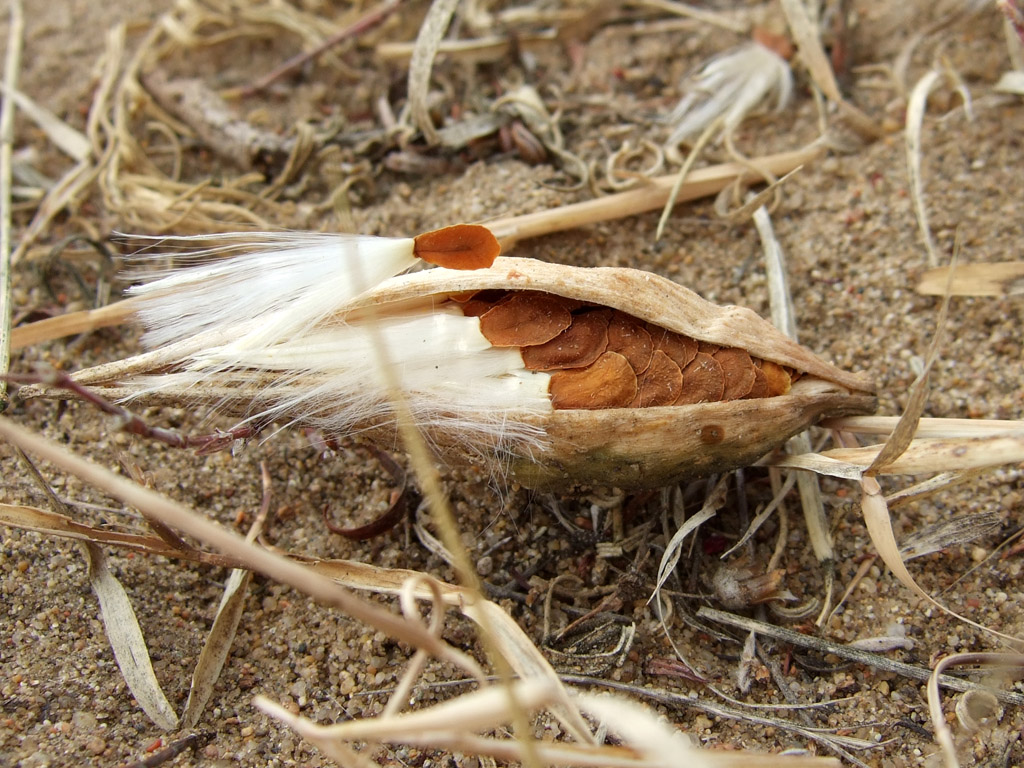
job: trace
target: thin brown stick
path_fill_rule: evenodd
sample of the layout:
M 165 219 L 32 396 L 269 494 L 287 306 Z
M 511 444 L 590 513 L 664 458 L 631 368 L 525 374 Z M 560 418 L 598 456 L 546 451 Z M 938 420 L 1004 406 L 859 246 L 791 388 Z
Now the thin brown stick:
M 846 659 L 924 682 L 928 681 L 933 674 L 930 670 L 890 659 L 883 656 L 846 645 L 835 643 L 822 638 L 807 635 L 770 624 L 702 606 L 697 613 L 698 617 L 766 635 L 790 644 L 813 649 L 822 653 L 831 653 Z M 1011 692 L 994 690 L 963 679 L 941 674 L 937 680 L 941 686 L 957 691 L 980 690 L 989 692 L 1002 702 L 1018 705 L 1024 704 L 1024 695 Z
M 339 31 L 311 50 L 295 55 L 255 82 L 242 90 L 241 95 L 245 97 L 251 96 L 263 90 L 280 78 L 300 68 L 324 52 L 346 40 L 359 35 L 381 23 L 397 9 L 402 0 L 384 0 L 386 1 L 376 6 L 351 25 Z

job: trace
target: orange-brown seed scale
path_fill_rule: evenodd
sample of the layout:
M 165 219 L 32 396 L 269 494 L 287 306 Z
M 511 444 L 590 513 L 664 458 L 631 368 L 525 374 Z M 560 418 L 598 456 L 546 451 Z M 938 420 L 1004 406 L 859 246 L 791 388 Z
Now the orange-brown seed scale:
M 493 345 L 499 347 L 526 347 L 545 343 L 556 337 L 572 324 L 572 315 L 559 297 L 541 293 L 524 291 L 515 293 L 480 315 L 480 326 L 482 334 Z
M 749 394 L 756 380 L 755 367 L 749 354 L 743 350 L 734 348 L 721 348 L 713 356 L 722 367 L 725 379 L 725 388 L 722 399 L 726 401 L 740 399 Z
M 683 371 L 682 392 L 673 404 L 680 405 L 722 401 L 725 388 L 725 379 L 721 365 L 709 354 L 698 352 L 693 360 Z
M 500 244 L 491 231 L 484 226 L 460 224 L 421 234 L 414 238 L 414 254 L 428 263 L 451 269 L 472 270 L 491 267 L 500 252 Z
M 608 349 L 619 353 L 626 357 L 634 371 L 639 375 L 644 373 L 651 363 L 654 347 L 651 335 L 640 321 L 622 312 L 615 311 L 608 326 Z
M 573 316 L 570 326 L 548 342 L 534 346 L 527 346 L 522 349 L 523 360 L 527 369 L 541 371 L 586 367 L 592 364 L 605 352 L 609 345 L 609 319 L 611 314 L 610 310 L 597 310 Z
M 663 352 L 659 350 L 654 352 L 651 362 L 646 372 L 640 377 L 637 396 L 631 404 L 634 407 L 651 407 L 673 405 L 678 397 L 682 394 L 683 380 L 682 372 L 676 363 Z
M 624 356 L 615 352 L 605 352 L 591 365 L 585 368 L 563 370 L 552 372 L 549 387 L 553 409 L 600 409 L 629 407 L 636 395 L 637 389 L 637 380 L 632 368 Z

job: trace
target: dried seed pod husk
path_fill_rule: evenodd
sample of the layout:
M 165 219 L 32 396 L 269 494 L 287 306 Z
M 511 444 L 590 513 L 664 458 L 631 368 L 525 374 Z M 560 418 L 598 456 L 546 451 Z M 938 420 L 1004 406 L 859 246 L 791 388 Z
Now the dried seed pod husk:
M 463 316 L 450 296 L 469 303 L 474 295 L 497 296 L 527 291 L 573 300 L 570 306 L 605 308 L 625 313 L 649 332 L 654 349 L 661 349 L 659 372 L 680 368 L 682 379 L 651 389 L 652 402 L 663 402 L 681 385 L 683 390 L 672 405 L 630 407 L 643 383 L 625 386 L 594 410 L 581 402 L 578 388 L 544 384 L 542 405 L 519 409 L 513 396 L 504 409 L 469 409 L 458 397 L 436 405 L 415 392 L 406 392 L 414 418 L 440 459 L 449 464 L 484 464 L 495 476 L 533 488 L 561 490 L 580 485 L 609 485 L 627 488 L 655 487 L 751 464 L 821 418 L 873 412 L 872 384 L 864 375 L 840 370 L 799 345 L 747 308 L 716 306 L 676 283 L 644 271 L 617 268 L 579 268 L 519 258 L 498 258 L 489 268 L 466 271 L 438 268 L 392 277 L 340 305 L 321 330 L 309 333 L 294 358 L 331 346 L 333 329 L 380 323 L 382 340 L 402 318 L 428 317 L 441 328 L 450 322 L 478 322 Z M 302 409 L 320 383 L 295 375 L 283 350 L 259 350 L 248 369 L 233 368 L 185 391 L 162 371 L 206 355 L 210 346 L 234 350 L 234 330 L 214 329 L 125 361 L 81 372 L 76 377 L 86 385 L 108 387 L 107 396 L 129 395 L 145 401 L 178 404 L 201 401 L 250 417 L 293 421 L 352 432 L 393 446 L 395 438 L 394 414 L 384 393 L 378 406 L 357 411 L 319 391 L 315 412 Z M 685 381 L 704 365 L 722 367 L 716 357 L 726 359 L 740 371 L 732 376 L 735 398 L 748 396 L 760 373 L 770 397 L 686 404 Z M 536 389 L 537 383 L 593 369 L 547 373 L 525 371 L 505 384 Z M 387 344 L 387 354 L 404 383 L 406 357 L 419 349 Z M 453 385 L 471 401 L 473 388 L 458 377 L 473 370 L 475 363 L 452 373 Z M 622 353 L 611 350 L 601 356 L 610 367 L 634 369 Z M 519 353 L 514 347 L 483 352 L 487 360 Z M 444 370 L 447 350 L 440 339 L 435 369 Z M 561 405 L 550 401 L 556 390 L 565 395 Z M 203 371 L 219 371 L 207 358 Z

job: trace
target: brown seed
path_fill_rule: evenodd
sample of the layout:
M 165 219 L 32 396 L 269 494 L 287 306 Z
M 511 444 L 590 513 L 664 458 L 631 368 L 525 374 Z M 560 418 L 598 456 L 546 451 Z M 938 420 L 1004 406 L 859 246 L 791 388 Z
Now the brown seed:
M 654 349 L 651 335 L 640 321 L 624 313 L 616 311 L 610 321 L 608 331 L 608 349 L 619 353 L 626 357 L 630 364 L 638 375 L 644 373 L 650 365 Z
M 615 352 L 605 352 L 591 366 L 580 369 L 563 370 L 552 373 L 549 388 L 553 408 L 559 410 L 621 408 L 628 407 L 635 397 L 637 390 L 637 380 L 632 368 L 624 356 Z
M 546 371 L 571 368 L 581 368 L 592 365 L 608 347 L 609 311 L 594 311 L 572 316 L 571 325 L 554 338 L 544 344 L 524 347 L 522 351 L 523 360 L 527 369 L 532 370 Z
M 750 391 L 746 394 L 745 399 L 755 399 L 768 397 L 770 392 L 767 378 L 761 369 L 755 364 L 754 371 L 755 379 Z
M 500 252 L 500 244 L 491 231 L 484 226 L 460 224 L 418 235 L 414 239 L 414 254 L 429 263 L 447 268 L 463 270 L 472 270 L 490 267 Z
M 662 329 L 652 329 L 652 337 L 655 342 L 655 348 L 662 351 L 672 359 L 681 370 L 685 369 L 694 359 L 698 351 L 698 342 L 694 339 Z
M 651 407 L 673 405 L 682 391 L 683 375 L 676 363 L 663 352 L 659 350 L 654 352 L 649 368 L 639 379 L 638 391 L 637 396 L 631 405 L 635 407 Z
M 772 397 L 787 394 L 790 390 L 792 379 L 790 375 L 784 367 L 771 361 L 761 361 L 760 368 L 765 377 L 768 387 L 768 392 L 767 397 Z
M 721 364 L 725 377 L 725 390 L 722 400 L 729 401 L 744 398 L 751 390 L 756 378 L 754 365 L 750 356 L 746 351 L 735 348 L 724 348 L 714 353 L 714 358 Z
M 697 353 L 694 359 L 682 372 L 682 390 L 674 405 L 691 404 L 705 402 L 716 402 L 722 400 L 725 386 L 724 373 L 721 366 L 715 358 L 705 353 Z
M 498 303 L 509 293 L 499 290 L 487 290 L 454 295 L 450 297 L 459 304 L 464 315 L 468 317 L 479 317 Z
M 699 341 L 698 346 L 698 351 L 706 354 L 713 355 L 722 348 L 721 345 L 716 344 L 704 341 Z
M 511 294 L 508 298 L 493 307 L 480 316 L 480 329 L 485 338 L 493 345 L 499 347 L 525 347 L 544 343 L 554 338 L 572 324 L 572 315 L 560 297 L 544 293 L 523 291 Z

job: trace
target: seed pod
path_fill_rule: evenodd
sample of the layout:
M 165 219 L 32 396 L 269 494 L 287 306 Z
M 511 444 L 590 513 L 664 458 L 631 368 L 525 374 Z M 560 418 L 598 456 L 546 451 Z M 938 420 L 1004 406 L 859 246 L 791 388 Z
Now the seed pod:
M 240 255 L 211 278 L 209 268 L 194 281 L 173 273 L 173 291 L 159 281 L 142 289 L 143 315 L 163 344 L 171 323 L 179 340 L 125 361 L 80 372 L 80 383 L 108 387 L 107 395 L 167 403 L 206 401 L 260 423 L 283 420 L 310 425 L 335 435 L 356 434 L 393 446 L 395 419 L 390 386 L 397 385 L 416 423 L 441 460 L 450 464 L 484 464 L 496 475 L 535 488 L 562 489 L 580 484 L 651 488 L 752 463 L 822 417 L 872 412 L 875 406 L 869 380 L 826 363 L 747 309 L 717 306 L 665 278 L 633 269 L 572 267 L 519 258 L 499 258 L 485 268 L 437 268 L 385 278 L 363 291 L 350 290 L 332 305 L 306 309 L 300 295 L 265 306 L 257 296 L 239 317 L 196 321 L 190 330 L 175 310 L 236 276 L 249 256 Z M 471 267 L 479 265 L 480 228 L 465 234 L 456 227 L 409 241 L 386 241 L 393 252 L 397 242 L 426 243 L 420 250 L 443 254 L 445 264 L 459 264 L 450 254 L 465 249 Z M 357 247 L 370 260 L 376 238 L 361 238 Z

